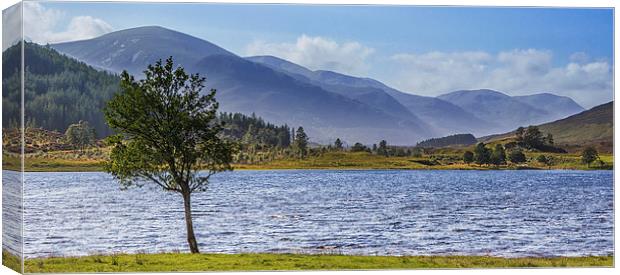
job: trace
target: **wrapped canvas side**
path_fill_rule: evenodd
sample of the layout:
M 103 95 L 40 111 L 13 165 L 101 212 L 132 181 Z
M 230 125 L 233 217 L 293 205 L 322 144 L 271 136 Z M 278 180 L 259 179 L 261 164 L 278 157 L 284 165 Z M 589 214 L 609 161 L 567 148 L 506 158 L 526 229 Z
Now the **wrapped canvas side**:
M 2 136 L 3 140 L 2 151 L 2 258 L 2 264 L 18 272 L 23 272 L 23 157 L 24 149 L 23 88 L 24 82 L 23 53 L 23 23 L 22 2 L 3 10 L 2 16 L 3 24 L 2 37 L 3 56 L 2 61 L 3 72 L 2 77 L 2 125 L 3 129 Z

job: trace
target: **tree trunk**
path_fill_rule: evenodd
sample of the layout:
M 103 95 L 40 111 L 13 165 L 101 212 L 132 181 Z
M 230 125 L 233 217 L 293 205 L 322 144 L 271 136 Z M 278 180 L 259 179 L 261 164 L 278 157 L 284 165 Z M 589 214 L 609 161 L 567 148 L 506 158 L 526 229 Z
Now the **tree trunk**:
M 185 217 L 187 233 L 187 239 L 191 253 L 199 253 L 199 251 L 198 247 L 193 228 L 192 216 L 191 211 L 191 204 L 190 197 L 191 193 L 184 191 L 182 193 L 184 201 Z

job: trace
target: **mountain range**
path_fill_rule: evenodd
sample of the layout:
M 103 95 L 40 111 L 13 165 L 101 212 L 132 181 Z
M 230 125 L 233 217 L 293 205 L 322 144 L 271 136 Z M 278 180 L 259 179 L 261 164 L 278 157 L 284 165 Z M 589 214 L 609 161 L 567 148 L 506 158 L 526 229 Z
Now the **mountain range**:
M 340 138 L 351 144 L 358 141 L 369 145 L 385 138 L 390 144 L 403 145 L 412 145 L 421 140 L 458 133 L 471 133 L 477 136 L 509 131 L 521 126 L 551 121 L 583 111 L 582 107 L 569 98 L 546 93 L 512 97 L 497 91 L 485 90 L 456 91 L 436 97 L 421 96 L 403 92 L 370 78 L 355 77 L 331 71 L 312 70 L 283 59 L 271 56 L 242 57 L 205 40 L 162 27 L 148 26 L 117 31 L 92 39 L 50 45 L 53 49 L 100 69 L 117 73 L 125 70 L 139 78 L 147 65 L 170 56 L 188 71 L 206 76 L 208 88 L 216 88 L 221 111 L 255 114 L 275 124 L 287 124 L 292 127 L 303 126 L 313 142 L 327 143 Z

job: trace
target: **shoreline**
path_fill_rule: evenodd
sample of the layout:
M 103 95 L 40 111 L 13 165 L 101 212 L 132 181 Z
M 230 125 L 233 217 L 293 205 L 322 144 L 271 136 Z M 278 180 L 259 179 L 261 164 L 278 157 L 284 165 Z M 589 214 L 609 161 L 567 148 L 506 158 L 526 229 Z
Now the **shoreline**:
M 574 170 L 578 171 L 599 170 L 613 170 L 614 158 L 611 154 L 600 155 L 604 165 L 595 165 L 589 166 L 582 163 L 579 155 L 571 154 L 547 154 L 557 160 L 553 165 L 544 165 L 535 159 L 542 153 L 531 153 L 525 163 L 510 163 L 499 165 L 481 165 L 459 161 L 460 156 L 452 154 L 418 157 L 384 157 L 366 153 L 332 152 L 319 156 L 315 156 L 304 159 L 293 159 L 289 158 L 269 160 L 263 162 L 249 164 L 233 163 L 234 170 L 249 170 L 253 171 L 266 170 L 340 170 L 344 171 L 367 170 Z M 24 172 L 102 172 L 105 159 L 99 157 L 95 158 L 74 158 L 25 156 Z M 15 155 L 3 154 L 3 169 L 17 171 L 22 167 L 21 159 Z
M 553 168 L 549 169 L 533 168 L 518 168 L 520 169 L 502 168 L 497 169 L 491 168 L 482 168 L 478 169 L 474 168 L 435 168 L 437 169 L 429 168 L 374 168 L 370 167 L 366 168 L 346 168 L 324 167 L 306 168 L 308 167 L 291 167 L 289 168 L 235 168 L 231 171 L 289 171 L 293 170 L 312 171 L 319 171 L 323 170 L 332 171 L 613 171 L 613 168 L 607 169 L 590 169 L 568 168 Z M 102 168 L 91 169 L 82 167 L 69 167 L 69 169 L 59 169 L 55 168 L 45 169 L 46 168 L 38 169 L 27 169 L 23 171 L 27 173 L 48 173 L 52 172 L 65 173 L 71 173 L 82 172 L 86 173 L 93 172 L 105 172 Z M 7 169 L 2 169 L 3 171 L 18 172 L 22 172 L 21 170 Z
M 473 268 L 574 267 L 613 267 L 613 256 L 541 257 L 507 257 L 464 255 L 453 255 L 387 256 L 349 255 L 327 253 L 325 254 L 269 253 L 247 253 L 231 254 L 217 253 L 195 254 L 184 253 L 130 254 L 115 254 L 69 257 L 58 257 L 26 258 L 24 264 L 25 272 L 34 273 L 57 272 L 136 272 L 157 271 L 161 272 L 172 271 L 250 271 L 273 270 L 287 271 L 302 270 L 370 270 L 456 268 Z M 3 250 L 3 256 L 8 257 L 7 252 Z

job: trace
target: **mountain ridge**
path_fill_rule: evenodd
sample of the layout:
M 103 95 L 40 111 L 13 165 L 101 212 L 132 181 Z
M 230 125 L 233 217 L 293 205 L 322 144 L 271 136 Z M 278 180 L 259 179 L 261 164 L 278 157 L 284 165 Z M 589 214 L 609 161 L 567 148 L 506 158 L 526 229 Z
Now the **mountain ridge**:
M 518 124 L 550 121 L 551 112 L 536 108 L 524 102 L 527 98 L 516 99 L 503 94 L 516 109 L 506 108 L 513 116 L 490 112 L 485 113 L 480 110 L 492 110 L 493 105 L 474 108 L 466 102 L 459 102 L 444 95 L 437 97 L 427 97 L 403 92 L 390 87 L 374 79 L 356 77 L 325 70 L 313 71 L 292 62 L 272 56 L 241 57 L 208 41 L 176 31 L 157 26 L 148 26 L 128 29 L 110 33 L 91 39 L 50 45 L 56 50 L 92 66 L 116 72 L 127 69 L 130 73 L 139 76 L 149 63 L 171 56 L 189 72 L 200 72 L 207 76 L 207 85 L 218 89 L 218 99 L 223 111 L 249 113 L 253 112 L 273 122 L 307 126 L 308 133 L 318 142 L 326 143 L 338 138 L 351 142 L 375 143 L 381 139 L 388 139 L 391 144 L 414 144 L 418 141 L 433 137 L 465 132 L 481 135 L 502 132 Z M 518 119 L 513 121 L 514 113 Z

